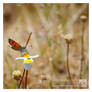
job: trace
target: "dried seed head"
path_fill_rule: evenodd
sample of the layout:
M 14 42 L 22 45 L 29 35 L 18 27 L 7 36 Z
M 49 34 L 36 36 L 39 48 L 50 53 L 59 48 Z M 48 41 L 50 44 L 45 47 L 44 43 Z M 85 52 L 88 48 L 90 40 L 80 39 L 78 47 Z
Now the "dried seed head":
M 83 15 L 81 17 L 80 15 L 80 19 L 82 22 L 86 22 L 87 18 L 87 16 Z
M 42 80 L 47 80 L 47 77 L 46 76 L 42 76 Z
M 18 70 L 17 70 L 12 73 L 12 77 L 16 80 L 20 80 L 21 76 L 21 72 Z
M 73 39 L 73 38 L 72 34 L 67 34 L 63 36 L 63 37 L 66 41 L 70 43 Z
M 34 76 L 35 77 L 39 77 L 40 74 L 39 73 L 35 73 Z
M 43 80 L 47 80 L 47 77 L 45 73 L 44 72 L 41 76 L 42 81 Z

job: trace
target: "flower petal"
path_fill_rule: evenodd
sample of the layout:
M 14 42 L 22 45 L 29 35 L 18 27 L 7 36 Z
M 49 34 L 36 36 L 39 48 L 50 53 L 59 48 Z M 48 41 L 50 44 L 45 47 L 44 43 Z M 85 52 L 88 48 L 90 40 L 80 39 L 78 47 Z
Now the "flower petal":
M 33 64 L 24 63 L 24 68 L 25 70 L 29 70 L 32 65 Z
M 40 56 L 38 55 L 33 56 L 27 57 L 30 58 L 36 58 Z

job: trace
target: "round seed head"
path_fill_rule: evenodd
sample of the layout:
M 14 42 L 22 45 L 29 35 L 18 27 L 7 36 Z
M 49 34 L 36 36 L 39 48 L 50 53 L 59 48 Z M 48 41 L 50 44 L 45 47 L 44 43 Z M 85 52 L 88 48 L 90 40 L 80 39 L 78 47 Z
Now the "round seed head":
M 66 41 L 70 43 L 73 39 L 73 38 L 72 34 L 65 34 L 67 35 L 63 36 Z
M 20 80 L 21 76 L 21 72 L 19 70 L 15 70 L 12 74 L 12 77 L 16 80 Z
M 87 16 L 83 15 L 81 17 L 80 15 L 80 19 L 82 22 L 86 22 L 87 18 Z

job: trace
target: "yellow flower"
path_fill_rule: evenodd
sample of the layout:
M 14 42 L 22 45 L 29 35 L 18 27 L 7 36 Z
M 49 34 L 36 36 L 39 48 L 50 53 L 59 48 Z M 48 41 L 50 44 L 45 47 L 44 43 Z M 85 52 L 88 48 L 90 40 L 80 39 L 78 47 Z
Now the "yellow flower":
M 32 56 L 30 54 L 26 53 L 23 55 L 23 57 L 27 57 Z
M 25 60 L 24 61 L 24 63 L 32 64 L 33 62 L 33 58 L 36 58 L 40 55 L 31 56 L 30 54 L 26 53 L 21 57 L 16 58 L 16 60 L 21 59 Z
M 12 76 L 15 80 L 19 80 L 21 77 L 21 72 L 19 70 L 15 70 L 12 74 Z
M 24 61 L 24 68 L 25 70 L 29 70 L 32 65 L 33 61 L 34 62 L 33 58 L 36 58 L 40 56 L 38 55 L 31 56 L 30 54 L 26 53 L 21 57 L 17 57 L 16 60 L 23 59 Z
M 32 59 L 27 59 L 23 61 L 25 62 L 24 63 L 32 64 L 33 60 L 32 62 Z M 27 58 L 31 56 L 32 55 L 30 55 L 27 53 L 26 53 L 22 56 L 25 58 Z
M 65 40 L 70 41 L 72 41 L 73 37 L 72 34 L 65 34 L 67 35 L 63 36 Z
M 27 63 L 32 64 L 33 62 L 34 61 L 30 59 L 26 59 L 25 61 L 24 59 L 24 63 Z

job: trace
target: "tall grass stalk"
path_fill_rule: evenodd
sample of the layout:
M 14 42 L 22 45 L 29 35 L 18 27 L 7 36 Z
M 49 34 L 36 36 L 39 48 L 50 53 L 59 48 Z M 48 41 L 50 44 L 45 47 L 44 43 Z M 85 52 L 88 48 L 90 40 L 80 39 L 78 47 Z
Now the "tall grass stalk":
M 67 43 L 67 67 L 69 78 L 70 81 L 73 88 L 74 88 L 74 86 L 71 76 L 69 65 L 69 48 L 70 42 L 66 41 Z
M 82 31 L 81 44 L 81 63 L 80 76 L 80 80 L 82 77 L 83 67 L 84 55 L 84 21 L 82 24 Z
M 84 15 L 83 14 L 80 18 L 80 19 L 82 23 L 82 29 L 81 42 L 81 61 L 80 74 L 80 78 L 81 80 L 82 76 L 84 64 L 83 61 L 84 63 L 84 33 L 85 23 L 87 19 L 88 18 Z

